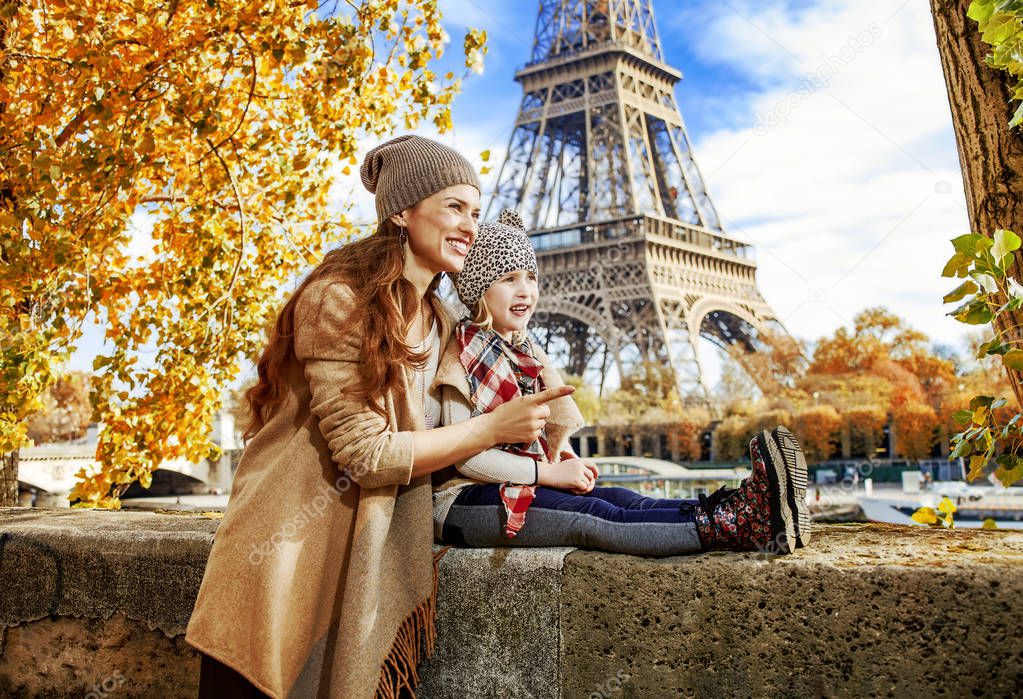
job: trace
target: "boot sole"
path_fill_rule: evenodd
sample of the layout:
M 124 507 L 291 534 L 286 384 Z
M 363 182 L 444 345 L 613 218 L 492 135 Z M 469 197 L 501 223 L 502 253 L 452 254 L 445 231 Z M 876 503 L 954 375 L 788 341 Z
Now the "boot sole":
M 788 493 L 790 489 L 788 485 L 787 471 L 782 454 L 771 435 L 765 429 L 755 436 L 760 452 L 765 461 L 771 495 L 771 506 L 772 530 L 776 532 L 768 546 L 767 552 L 771 553 L 786 554 L 791 553 L 797 540 L 793 512 L 789 503 Z
M 776 444 L 785 465 L 788 486 L 787 493 L 790 510 L 795 513 L 796 547 L 804 547 L 810 542 L 812 525 L 806 498 L 808 474 L 805 458 L 798 441 L 790 430 L 780 424 L 772 433 L 773 440 Z

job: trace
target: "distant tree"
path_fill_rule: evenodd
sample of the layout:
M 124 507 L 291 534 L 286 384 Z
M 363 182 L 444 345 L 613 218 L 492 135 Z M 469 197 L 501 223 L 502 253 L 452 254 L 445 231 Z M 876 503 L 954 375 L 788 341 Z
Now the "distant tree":
M 645 361 L 637 364 L 629 375 L 622 378 L 619 388 L 611 393 L 601 402 L 598 423 L 605 426 L 617 426 L 647 424 L 669 421 L 679 412 L 680 406 L 671 365 Z
M 748 429 L 749 419 L 741 415 L 731 415 L 721 420 L 716 426 L 712 434 L 712 448 L 717 461 L 734 462 L 748 458 L 747 444 L 749 431 Z
M 235 429 L 238 434 L 244 434 L 252 417 L 249 407 L 244 398 L 245 393 L 254 383 L 254 381 L 228 391 L 223 407 L 231 416 L 234 422 Z
M 799 440 L 808 463 L 816 464 L 829 458 L 837 441 L 842 423 L 842 419 L 836 409 L 828 404 L 804 408 L 796 412 L 792 421 L 792 430 Z
M 689 461 L 699 461 L 702 455 L 703 435 L 711 421 L 711 414 L 705 409 L 694 408 L 683 410 L 678 416 L 669 431 L 669 437 L 682 460 Z
M 916 460 L 927 458 L 931 453 L 937 439 L 936 430 L 938 423 L 937 415 L 932 407 L 924 403 L 912 401 L 904 404 L 893 412 L 893 419 L 896 435 L 896 448 L 899 455 L 907 459 Z
M 761 392 L 748 373 L 737 360 L 726 353 L 722 362 L 720 379 L 712 391 L 712 399 L 727 410 L 733 405 L 739 402 L 748 401 L 761 397 Z
M 748 434 L 746 438 L 747 443 L 753 437 L 755 433 L 765 429 L 769 431 L 780 425 L 792 425 L 792 414 L 789 410 L 777 408 L 754 412 L 746 422 L 746 430 Z
M 74 371 L 59 375 L 55 382 L 47 389 L 42 398 L 43 408 L 29 420 L 27 434 L 36 444 L 74 440 L 84 436 L 89 425 L 92 412 L 89 395 L 89 375 L 83 372 Z
M 594 425 L 597 421 L 599 417 L 601 409 L 601 402 L 595 390 L 579 376 L 573 375 L 565 375 L 563 378 L 566 384 L 575 387 L 575 392 L 571 395 L 579 409 L 587 425 Z
M 853 454 L 862 454 L 869 458 L 874 457 L 883 437 L 883 429 L 888 419 L 886 410 L 878 406 L 855 406 L 842 411 L 841 416 L 846 428 L 849 432 L 852 450 Z

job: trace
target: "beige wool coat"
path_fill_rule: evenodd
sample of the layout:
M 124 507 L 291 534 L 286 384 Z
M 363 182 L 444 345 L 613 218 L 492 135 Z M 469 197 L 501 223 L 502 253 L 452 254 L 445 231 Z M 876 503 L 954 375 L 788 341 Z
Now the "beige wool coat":
M 246 447 L 236 472 L 230 501 L 216 535 L 186 636 L 187 643 L 235 669 L 270 697 L 334 697 L 346 699 L 396 696 L 401 685 L 415 686 L 421 654 L 432 654 L 436 588 L 430 476 L 412 477 L 413 444 L 411 431 L 426 429 L 420 402 L 409 389 L 409 375 L 402 390 L 386 396 L 386 418 L 344 392 L 356 383 L 363 339 L 349 321 L 354 303 L 350 287 L 323 279 L 306 287 L 296 305 L 295 357 L 291 362 L 286 399 Z M 450 337 L 454 321 L 447 306 L 438 316 L 441 343 Z

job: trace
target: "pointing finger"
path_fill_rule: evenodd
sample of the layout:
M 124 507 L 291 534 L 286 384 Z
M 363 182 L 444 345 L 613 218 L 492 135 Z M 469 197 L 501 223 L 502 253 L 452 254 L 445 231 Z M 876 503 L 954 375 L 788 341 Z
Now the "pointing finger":
M 563 386 L 553 389 L 546 389 L 523 399 L 537 405 L 542 405 L 558 398 L 570 395 L 576 390 L 571 386 Z

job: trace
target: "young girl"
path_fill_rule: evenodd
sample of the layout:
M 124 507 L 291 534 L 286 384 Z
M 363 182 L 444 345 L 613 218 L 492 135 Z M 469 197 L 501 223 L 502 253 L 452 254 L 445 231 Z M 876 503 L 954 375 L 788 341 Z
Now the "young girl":
M 550 402 L 546 424 L 531 443 L 501 444 L 456 464 L 457 472 L 436 473 L 434 491 L 435 535 L 442 543 L 477 547 L 514 546 L 574 546 L 641 555 L 676 555 L 714 549 L 757 550 L 784 554 L 810 541 L 810 522 L 805 502 L 806 464 L 797 441 L 784 426 L 756 435 L 749 444 L 753 473 L 736 489 L 724 487 L 697 500 L 653 499 L 619 487 L 593 487 L 598 473 L 593 461 L 577 457 L 568 445 L 568 437 L 584 424 L 573 399 L 566 395 Z M 544 353 L 526 337 L 527 326 L 538 302 L 538 269 L 535 254 L 518 214 L 504 210 L 497 221 L 482 224 L 461 272 L 454 277 L 457 294 L 472 316 L 459 322 L 443 356 L 431 389 L 440 390 L 443 424 L 449 425 L 487 413 L 515 397 L 563 385 Z

